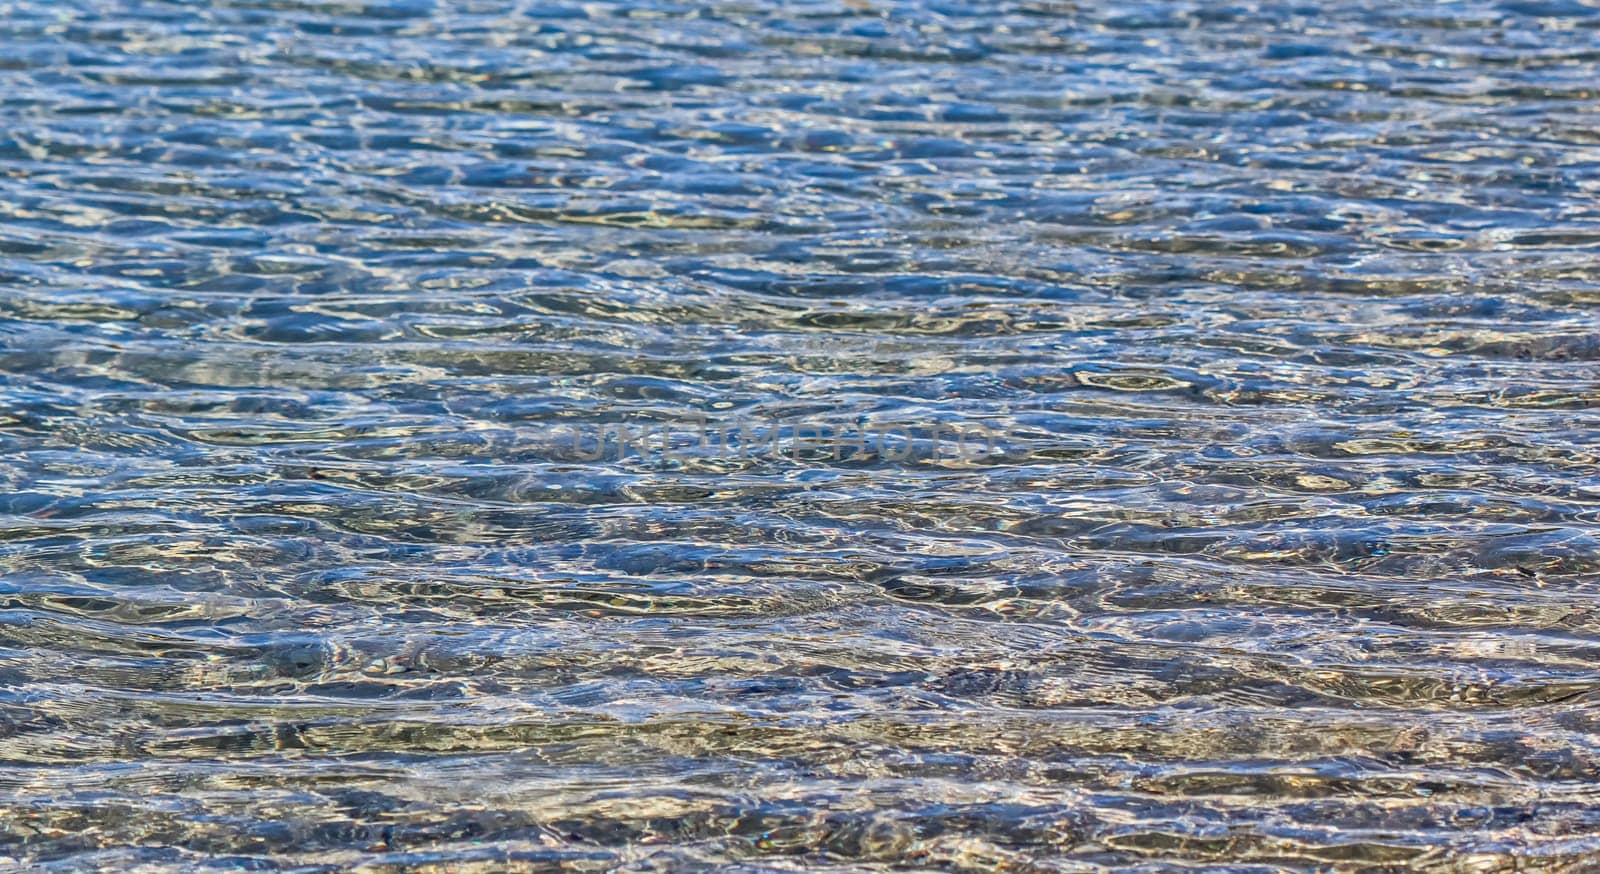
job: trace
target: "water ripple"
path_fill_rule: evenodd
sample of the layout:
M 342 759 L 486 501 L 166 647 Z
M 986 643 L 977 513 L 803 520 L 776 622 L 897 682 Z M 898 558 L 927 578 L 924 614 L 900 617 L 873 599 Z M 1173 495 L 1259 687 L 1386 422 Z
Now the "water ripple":
M 1349 3 L 1019 2 L 589 2 L 0 2 L 0 753 L 0 865 L 30 870 L 942 869 L 946 870 L 1589 871 L 1600 854 L 1600 609 L 1600 267 L 1600 7 L 1588 0 Z M 732 452 L 726 445 L 584 453 L 561 435 L 709 420 L 854 434 L 850 451 Z M 939 427 L 1005 435 L 991 454 L 939 454 Z M 900 433 L 904 452 L 860 435 Z

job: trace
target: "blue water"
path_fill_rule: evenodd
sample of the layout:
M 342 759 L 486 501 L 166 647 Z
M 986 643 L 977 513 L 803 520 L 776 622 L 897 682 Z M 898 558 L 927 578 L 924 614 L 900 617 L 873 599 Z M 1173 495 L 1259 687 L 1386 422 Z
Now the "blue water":
M 1596 0 L 1296 2 L 451 2 L 0 2 L 0 869 L 26 871 L 934 870 L 1589 871 L 1600 865 L 1600 7 Z

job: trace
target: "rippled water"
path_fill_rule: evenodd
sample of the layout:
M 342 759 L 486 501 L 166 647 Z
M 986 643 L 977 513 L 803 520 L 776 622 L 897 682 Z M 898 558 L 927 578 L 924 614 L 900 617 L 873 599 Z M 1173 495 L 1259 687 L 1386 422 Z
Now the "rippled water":
M 1235 870 L 1596 870 L 1600 839 L 1600 4 L 1592 0 L 1293 2 L 734 2 L 8 2 L 0 13 L 0 868 L 28 870 L 692 868 L 1066 870 L 1190 864 Z M 992 427 L 1009 435 L 993 455 L 888 453 L 573 452 L 557 434 L 698 418 L 837 428 Z

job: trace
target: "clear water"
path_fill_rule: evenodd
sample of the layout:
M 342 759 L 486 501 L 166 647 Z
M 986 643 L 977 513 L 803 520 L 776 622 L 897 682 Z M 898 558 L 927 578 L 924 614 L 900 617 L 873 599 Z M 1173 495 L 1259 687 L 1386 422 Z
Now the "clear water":
M 0 22 L 0 869 L 85 870 L 929 869 L 1594 870 L 1600 842 L 1600 5 L 1593 0 L 1294 2 L 394 2 L 3 2 Z M 574 451 L 560 435 L 695 418 L 838 429 L 992 427 L 1007 437 L 980 456 L 809 446 L 782 457 L 694 446 L 677 453 Z

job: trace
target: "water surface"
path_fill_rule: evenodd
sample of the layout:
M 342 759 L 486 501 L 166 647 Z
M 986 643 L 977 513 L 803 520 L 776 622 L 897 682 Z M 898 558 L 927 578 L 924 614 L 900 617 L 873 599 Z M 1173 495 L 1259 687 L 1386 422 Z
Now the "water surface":
M 1600 843 L 1600 7 L 1592 0 L 1297 2 L 378 2 L 0 2 L 0 867 L 42 871 L 657 869 L 1223 870 L 1586 870 Z M 1011 435 L 993 457 L 802 452 L 797 456 L 575 454 L 553 434 L 701 417 L 856 429 L 983 425 Z

